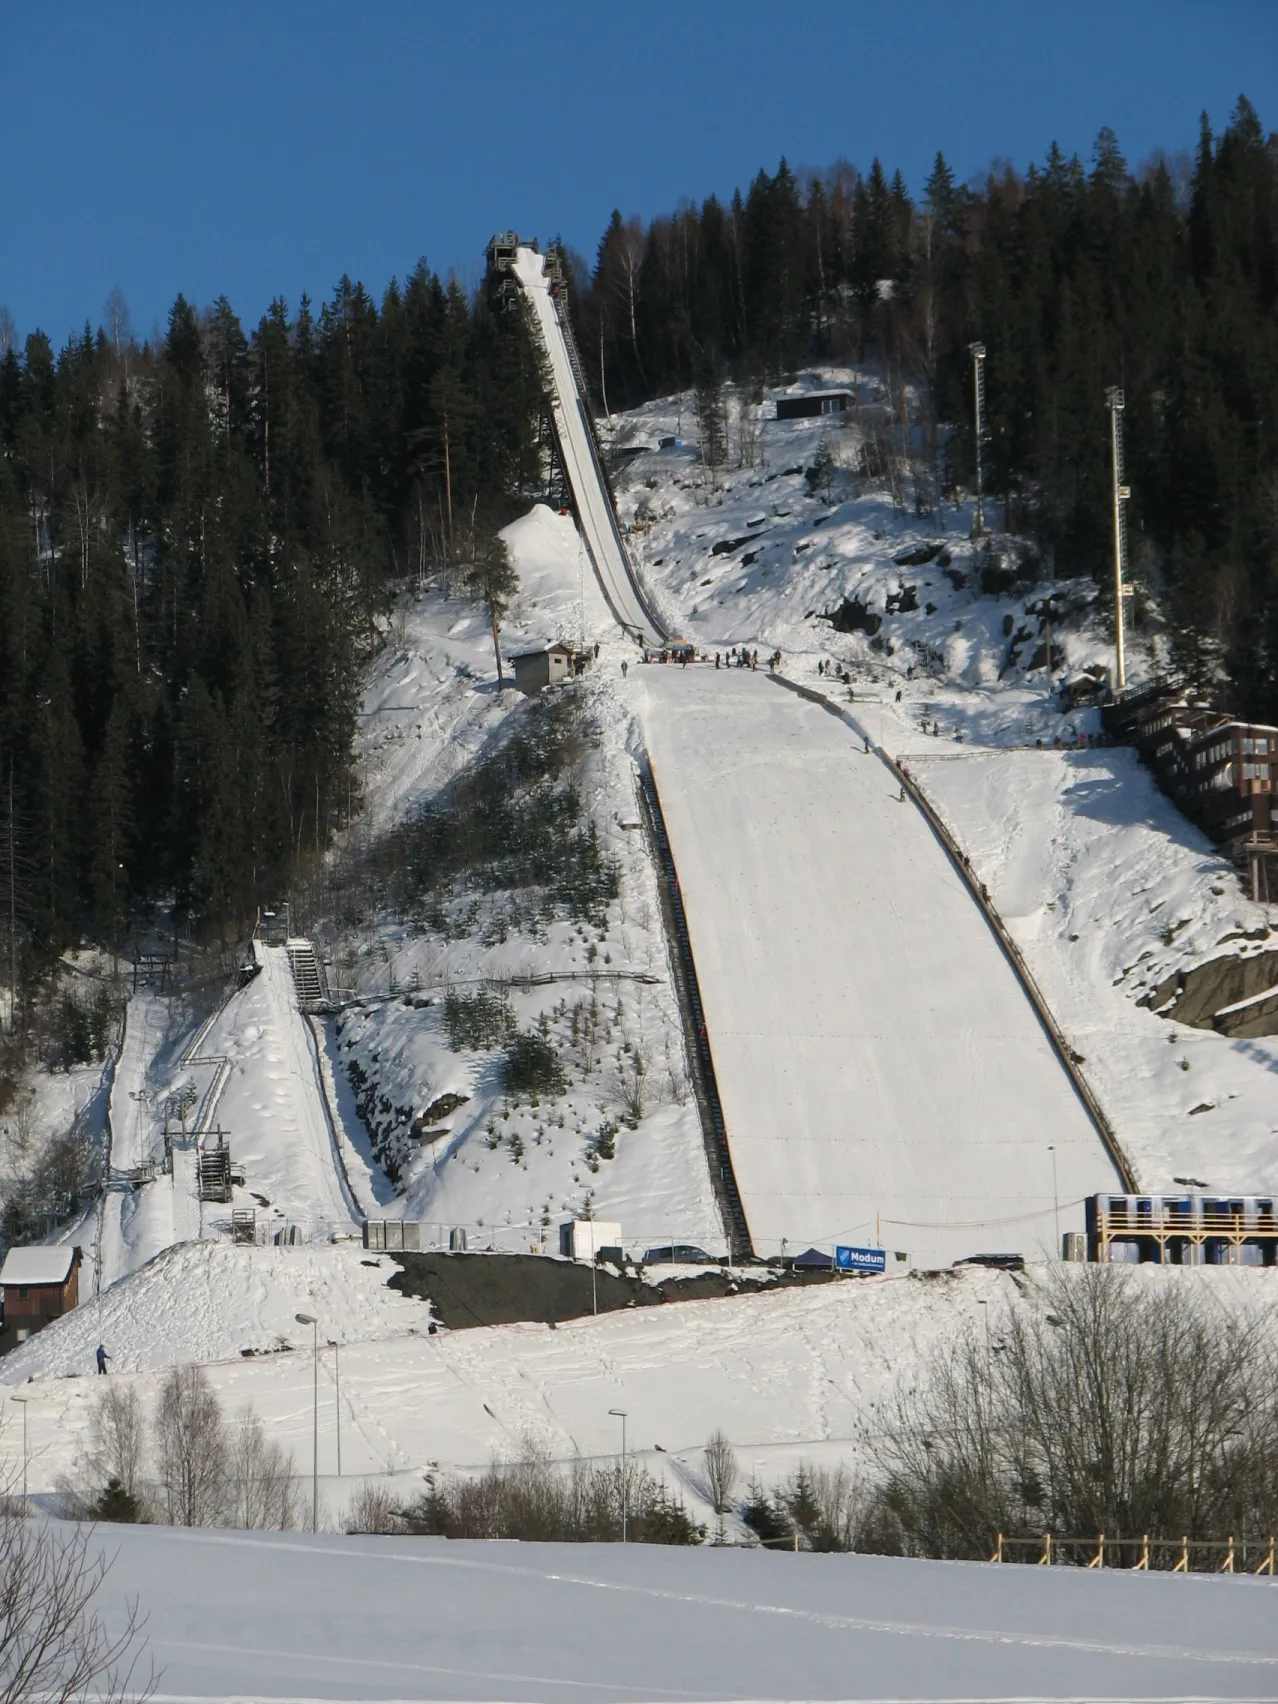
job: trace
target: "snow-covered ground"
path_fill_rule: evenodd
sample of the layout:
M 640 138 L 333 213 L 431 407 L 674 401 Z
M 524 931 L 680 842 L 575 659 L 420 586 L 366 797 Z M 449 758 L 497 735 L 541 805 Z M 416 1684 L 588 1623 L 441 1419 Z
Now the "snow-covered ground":
M 949 761 L 936 760 L 916 741 L 908 766 L 966 850 L 1076 1051 L 1084 1057 L 1083 1071 L 1119 1133 L 1144 1188 L 1176 1190 L 1178 1178 L 1191 1178 L 1212 1189 L 1251 1195 L 1278 1187 L 1278 1129 L 1274 1095 L 1278 1038 L 1236 1039 L 1163 1019 L 1136 1001 L 1173 971 L 1225 952 L 1260 952 L 1263 944 L 1243 938 L 1266 929 L 1268 909 L 1241 896 L 1235 873 L 1162 794 L 1129 750 L 1009 751 L 970 749 Z
M 147 1615 L 148 1654 L 163 1671 L 156 1699 L 510 1700 L 602 1704 L 602 1700 L 1042 1700 L 1271 1698 L 1278 1676 L 1272 1581 L 1045 1570 L 875 1558 L 620 1546 L 496 1545 L 479 1542 L 263 1535 L 121 1527 L 94 1540 L 115 1561 L 104 1594 L 113 1622 L 135 1598 Z
M 654 872 L 637 816 L 633 716 L 621 690 L 620 660 L 636 654 L 614 626 L 572 521 L 539 505 L 503 533 L 520 576 L 520 590 L 502 632 L 504 655 L 561 637 L 601 652 L 577 690 L 593 733 L 577 779 L 587 813 L 620 873 L 620 891 L 599 931 L 562 916 L 509 923 L 506 895 L 482 902 L 482 916 L 444 937 L 382 916 L 333 941 L 337 980 L 354 988 L 359 1002 L 330 1027 L 327 1055 L 339 1079 L 353 1065 L 385 1104 L 374 1116 L 403 1159 L 398 1191 L 377 1212 L 421 1221 L 425 1245 L 447 1246 L 450 1231 L 465 1230 L 470 1246 L 522 1251 L 557 1246 L 557 1224 L 588 1212 L 620 1223 L 628 1251 L 677 1240 L 717 1251 L 726 1246 L 688 1079 Z M 494 660 L 487 620 L 473 604 L 429 591 L 406 600 L 365 694 L 360 752 L 367 809 L 356 834 L 371 838 L 429 799 L 529 713 L 529 701 L 515 691 L 493 692 Z M 442 1017 L 448 988 L 465 993 L 490 984 L 501 986 L 520 1029 L 548 1026 L 571 1078 L 567 1094 L 534 1107 L 502 1094 L 496 1049 L 452 1050 Z M 636 1052 L 644 1060 L 643 1110 L 633 1129 L 622 1115 Z M 615 1159 L 599 1158 L 599 1133 L 615 1127 Z M 463 1097 L 457 1105 L 425 1117 L 445 1097 Z
M 821 1286 L 628 1310 L 546 1326 L 530 1324 L 431 1333 L 429 1308 L 386 1287 L 398 1269 L 390 1258 L 356 1250 L 252 1249 L 221 1245 L 176 1249 L 104 1294 L 100 1309 L 82 1308 L 0 1361 L 0 1387 L 27 1397 L 32 1495 L 52 1492 L 79 1467 L 101 1381 L 87 1375 L 98 1340 L 114 1355 L 111 1377 L 135 1388 L 150 1413 L 167 1366 L 200 1360 L 228 1414 L 251 1401 L 272 1436 L 293 1450 L 299 1475 L 311 1469 L 313 1399 L 311 1332 L 293 1318 L 300 1311 L 318 1318 L 320 1346 L 319 1468 L 323 1500 L 335 1521 L 364 1476 L 390 1477 L 399 1495 L 412 1496 L 431 1467 L 481 1472 L 493 1455 L 516 1457 L 530 1440 L 551 1459 L 610 1458 L 620 1446 L 615 1407 L 628 1413 L 628 1447 L 712 1526 L 701 1450 L 713 1430 L 723 1429 L 737 1451 L 743 1488 L 752 1477 L 771 1487 L 803 1462 L 864 1470 L 867 1441 L 899 1379 L 913 1385 L 939 1349 L 968 1333 L 998 1333 L 1005 1310 L 1040 1308 L 1043 1269 L 1029 1268 L 1024 1279 L 977 1267 L 926 1277 L 858 1278 Z M 1244 1268 L 1179 1269 L 1151 1267 L 1136 1270 L 1131 1281 L 1153 1288 L 1190 1285 L 1205 1301 L 1273 1317 L 1278 1273 Z M 15 1406 L 1 1402 L 0 1476 L 21 1470 L 22 1435 Z M 340 1344 L 341 1479 L 336 1474 L 339 1413 L 330 1340 Z

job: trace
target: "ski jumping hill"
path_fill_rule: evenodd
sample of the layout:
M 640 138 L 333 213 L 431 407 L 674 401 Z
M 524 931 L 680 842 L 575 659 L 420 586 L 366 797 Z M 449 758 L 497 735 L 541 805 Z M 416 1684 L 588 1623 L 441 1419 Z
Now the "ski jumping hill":
M 552 406 L 556 437 L 577 508 L 579 519 L 602 591 L 619 626 L 643 643 L 653 643 L 662 636 L 635 580 L 601 468 L 567 340 L 545 270 L 544 257 L 530 248 L 520 247 L 513 266 L 555 378 Z
M 1060 1229 L 1082 1229 L 1082 1197 L 1117 1185 L 1113 1165 L 1000 948 L 925 820 L 846 723 L 751 671 L 700 666 L 641 669 L 631 676 L 679 873 L 735 1172 L 757 1253 L 883 1240 L 925 1264 L 1001 1247 L 1048 1255 Z

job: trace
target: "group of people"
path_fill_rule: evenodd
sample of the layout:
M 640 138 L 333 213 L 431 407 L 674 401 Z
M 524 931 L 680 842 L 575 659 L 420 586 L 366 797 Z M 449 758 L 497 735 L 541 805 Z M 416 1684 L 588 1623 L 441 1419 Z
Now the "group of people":
M 685 668 L 690 661 L 709 662 L 709 656 L 703 653 L 698 660 L 694 647 L 679 645 L 658 650 L 645 648 L 642 653 L 643 663 L 676 663 Z M 758 648 L 734 647 L 727 651 L 714 653 L 714 666 L 716 670 L 723 668 L 745 668 L 757 671 L 759 664 Z M 781 651 L 778 647 L 765 661 L 769 669 L 776 670 L 781 661 Z M 628 662 L 623 660 L 620 665 L 623 678 L 628 674 Z

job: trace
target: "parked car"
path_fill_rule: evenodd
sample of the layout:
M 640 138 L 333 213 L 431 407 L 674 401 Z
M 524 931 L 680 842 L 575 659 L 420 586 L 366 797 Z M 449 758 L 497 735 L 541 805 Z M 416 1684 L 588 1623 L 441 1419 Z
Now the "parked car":
M 954 1267 L 969 1264 L 1009 1271 L 1023 1271 L 1025 1266 L 1024 1256 L 1018 1253 L 984 1253 L 961 1258 L 953 1262 Z
M 709 1265 L 717 1264 L 714 1258 L 697 1245 L 674 1244 L 657 1246 L 646 1250 L 643 1257 L 643 1265 L 668 1264 L 686 1264 Z

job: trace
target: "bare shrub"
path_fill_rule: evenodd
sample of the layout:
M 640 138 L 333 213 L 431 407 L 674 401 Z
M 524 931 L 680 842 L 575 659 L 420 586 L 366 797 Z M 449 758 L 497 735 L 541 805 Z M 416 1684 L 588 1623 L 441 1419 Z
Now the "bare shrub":
M 704 1449 L 706 1477 L 710 1500 L 716 1516 L 727 1513 L 738 1475 L 738 1465 L 736 1456 L 723 1430 L 715 1430 Z
M 168 1523 L 177 1525 L 202 1526 L 218 1524 L 226 1510 L 228 1486 L 228 1441 L 220 1406 L 205 1373 L 196 1366 L 174 1368 L 162 1384 L 154 1425 L 156 1465 Z
M 557 1467 L 534 1442 L 528 1442 L 516 1462 L 495 1461 L 478 1480 L 452 1476 L 439 1479 L 403 1514 L 408 1531 L 458 1538 L 515 1539 L 532 1541 L 615 1542 L 622 1537 L 623 1472 L 619 1463 L 602 1467 L 576 1460 L 567 1472 Z M 692 1520 L 683 1506 L 646 1470 L 629 1461 L 624 1475 L 627 1538 L 638 1543 L 699 1544 L 705 1539 L 705 1528 Z
M 146 1436 L 142 1406 L 135 1389 L 113 1379 L 102 1392 L 91 1415 L 86 1466 L 96 1489 L 100 1489 L 114 1480 L 130 1498 L 138 1496 L 144 1473 Z
M 405 1520 L 389 1490 L 383 1486 L 365 1483 L 357 1490 L 347 1506 L 341 1521 L 341 1530 L 349 1534 L 393 1534 L 405 1531 Z
M 58 1528 L 23 1519 L 14 1505 L 0 1506 L 0 1698 L 9 1704 L 38 1700 L 43 1704 L 68 1704 L 72 1700 L 143 1700 L 155 1692 L 155 1672 L 141 1673 L 143 1619 L 135 1602 L 127 1607 L 123 1623 L 110 1631 L 93 1603 L 111 1565 L 104 1557 L 89 1558 L 90 1531 Z
M 636 1129 L 642 1119 L 645 1107 L 645 1080 L 647 1073 L 647 1063 L 638 1043 L 628 1038 L 618 1058 L 617 1071 L 617 1081 L 625 1120 L 631 1129 Z
M 298 1499 L 292 1454 L 266 1436 L 261 1422 L 250 1404 L 241 1410 L 230 1437 L 227 1452 L 227 1495 L 226 1514 L 231 1525 L 246 1530 L 288 1530 L 297 1525 Z
M 866 1539 L 873 1548 L 936 1556 L 987 1556 L 997 1532 L 1171 1536 L 1195 1539 L 1263 1539 L 1278 1526 L 1278 1408 L 1274 1407 L 1275 1356 L 1258 1317 L 1227 1315 L 1184 1287 L 1150 1289 L 1115 1267 L 1096 1266 L 1054 1276 L 1043 1288 L 1040 1307 L 1010 1313 L 995 1339 L 975 1332 L 940 1353 L 920 1388 L 901 1392 L 891 1422 L 871 1444 L 883 1475 Z

